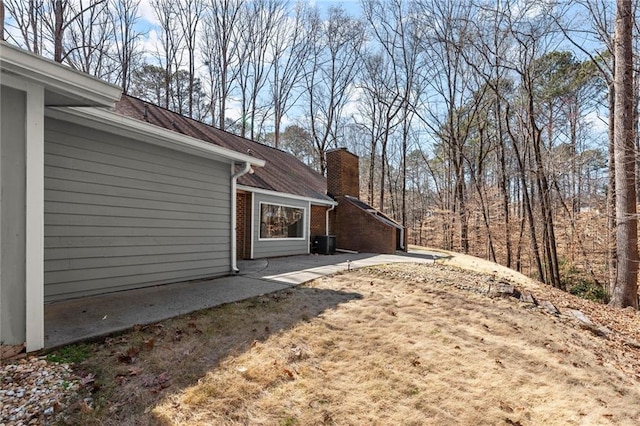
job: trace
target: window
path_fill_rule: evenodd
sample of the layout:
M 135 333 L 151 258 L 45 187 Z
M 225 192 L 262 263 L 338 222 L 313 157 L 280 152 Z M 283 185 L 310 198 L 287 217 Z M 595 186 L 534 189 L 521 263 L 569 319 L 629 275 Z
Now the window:
M 270 204 L 264 203 L 260 203 L 260 239 L 301 239 L 305 237 L 304 226 L 304 214 L 305 210 L 301 208 Z

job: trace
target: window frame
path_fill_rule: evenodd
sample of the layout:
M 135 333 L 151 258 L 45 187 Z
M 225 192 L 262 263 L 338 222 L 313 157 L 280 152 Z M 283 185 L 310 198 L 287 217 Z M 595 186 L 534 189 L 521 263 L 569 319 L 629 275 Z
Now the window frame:
M 258 220 L 257 240 L 263 242 L 274 241 L 304 241 L 307 239 L 307 235 L 308 211 L 307 207 L 292 205 L 285 204 L 274 202 L 264 201 L 260 201 L 257 214 Z M 303 214 L 302 218 L 303 222 L 302 235 L 301 237 L 279 237 L 275 238 L 263 237 L 261 235 L 262 213 L 262 205 L 269 205 L 278 207 L 282 207 L 295 209 L 302 210 Z

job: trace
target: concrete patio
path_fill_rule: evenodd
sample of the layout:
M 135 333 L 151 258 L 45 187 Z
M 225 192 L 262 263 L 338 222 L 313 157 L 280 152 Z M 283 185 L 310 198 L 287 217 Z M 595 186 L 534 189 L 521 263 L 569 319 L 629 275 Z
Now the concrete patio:
M 149 324 L 179 315 L 276 291 L 301 284 L 323 276 L 342 271 L 380 264 L 407 262 L 432 263 L 440 255 L 424 251 L 412 251 L 393 255 L 339 253 L 334 255 L 306 255 L 239 262 L 240 273 L 234 276 L 184 282 L 144 288 L 52 303 L 45 305 L 45 350 L 76 342 L 100 337 L 128 329 L 137 324 Z

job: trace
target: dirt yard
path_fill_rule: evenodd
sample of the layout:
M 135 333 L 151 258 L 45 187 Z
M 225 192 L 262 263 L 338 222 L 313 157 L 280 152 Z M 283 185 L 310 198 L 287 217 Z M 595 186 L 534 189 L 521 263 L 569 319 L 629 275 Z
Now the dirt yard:
M 510 271 L 471 272 L 444 264 L 379 266 L 320 279 L 307 285 L 156 324 L 89 346 L 89 356 L 76 366 L 85 390 L 73 408 L 62 416 L 68 424 L 257 425 L 352 425 L 509 424 L 513 425 L 640 424 L 640 351 L 637 343 L 640 314 L 596 305 L 538 285 Z M 563 313 L 568 307 L 586 312 L 605 333 L 600 334 L 568 315 L 550 313 L 547 309 L 509 297 L 489 297 L 488 292 L 507 278 L 521 291 L 531 291 L 537 299 L 551 300 Z

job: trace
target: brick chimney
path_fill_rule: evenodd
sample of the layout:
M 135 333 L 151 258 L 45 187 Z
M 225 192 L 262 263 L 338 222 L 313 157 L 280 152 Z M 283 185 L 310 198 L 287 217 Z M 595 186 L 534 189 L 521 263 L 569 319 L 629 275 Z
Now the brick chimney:
M 354 154 L 349 152 L 346 148 L 339 148 L 327 151 L 326 155 L 327 167 L 327 190 L 328 194 L 334 197 L 338 197 L 348 195 L 359 198 L 360 194 L 359 181 L 359 157 Z

